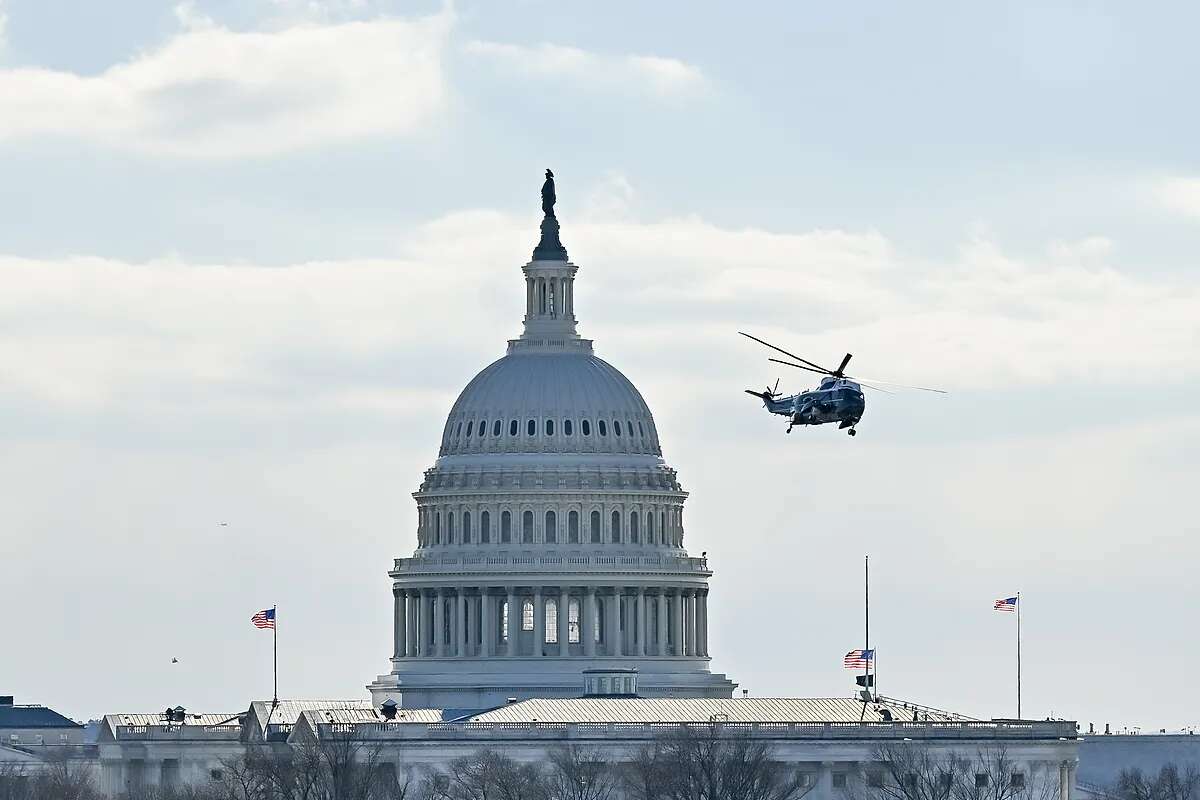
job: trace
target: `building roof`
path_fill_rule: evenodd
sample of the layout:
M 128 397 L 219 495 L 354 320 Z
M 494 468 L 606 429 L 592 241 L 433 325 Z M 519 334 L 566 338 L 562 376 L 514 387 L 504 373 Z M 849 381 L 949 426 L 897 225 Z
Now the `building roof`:
M 83 728 L 81 724 L 73 721 L 47 707 L 39 705 L 0 705 L 0 729 L 61 728 Z
M 261 730 L 266 727 L 269 718 L 271 725 L 294 725 L 303 713 L 307 711 L 348 710 L 360 710 L 373 711 L 371 700 L 280 700 L 272 711 L 272 700 L 252 701 L 250 709 Z
M 867 704 L 865 711 L 862 701 L 851 698 L 743 698 L 724 699 L 620 698 L 530 699 L 478 714 L 470 718 L 469 722 L 508 723 L 707 723 L 716 720 L 733 723 L 774 723 L 885 722 L 885 709 L 895 721 L 910 721 L 917 713 L 922 721 L 969 721 L 968 717 L 889 700 Z
M 448 717 L 442 709 L 397 708 L 396 716 L 392 720 L 385 719 L 378 709 L 371 708 L 341 709 L 306 710 L 302 715 L 314 730 L 318 724 L 405 723 L 439 723 L 447 721 Z
M 127 713 L 109 714 L 104 717 L 105 723 L 114 729 L 118 726 L 165 726 L 170 725 L 174 727 L 184 726 L 199 727 L 209 727 L 223 725 L 238 725 L 239 713 L 186 713 L 182 722 L 168 721 L 162 711 L 153 713 Z

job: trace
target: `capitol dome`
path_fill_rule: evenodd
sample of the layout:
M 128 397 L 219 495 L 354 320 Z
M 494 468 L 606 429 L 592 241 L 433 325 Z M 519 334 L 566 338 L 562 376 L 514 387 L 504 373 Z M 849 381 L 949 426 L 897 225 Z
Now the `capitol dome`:
M 369 685 L 376 705 L 390 699 L 405 707 L 468 709 L 502 704 L 509 698 L 578 696 L 584 669 L 637 669 L 643 696 L 730 697 L 735 684 L 708 669 L 708 561 L 686 553 L 682 506 L 688 496 L 664 458 L 652 414 L 642 395 L 621 372 L 594 354 L 591 341 L 577 334 L 575 280 L 578 270 L 559 240 L 552 178 L 543 188 L 542 236 L 531 261 L 523 266 L 525 307 L 522 335 L 509 341 L 506 354 L 479 372 L 464 389 L 447 415 L 438 456 L 416 492 L 416 551 L 393 566 L 394 640 L 392 671 Z
M 662 455 L 651 411 L 637 389 L 620 371 L 598 357 L 580 352 L 558 354 L 517 351 L 490 364 L 467 385 L 453 406 L 445 426 L 440 452 L 441 456 L 480 453 L 615 453 L 655 456 Z

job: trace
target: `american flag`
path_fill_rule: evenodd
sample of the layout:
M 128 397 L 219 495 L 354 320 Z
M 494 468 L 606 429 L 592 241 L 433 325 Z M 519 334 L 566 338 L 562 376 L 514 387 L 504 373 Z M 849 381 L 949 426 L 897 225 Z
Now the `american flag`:
M 276 610 L 273 608 L 260 611 L 251 617 L 251 621 L 254 626 L 260 629 L 275 629 L 276 625 Z
M 1013 597 L 997 599 L 994 603 L 994 610 L 1005 612 L 1014 612 L 1017 607 L 1018 597 Z
M 874 658 L 874 649 L 856 649 L 847 653 L 844 658 L 844 667 L 848 669 L 865 669 Z

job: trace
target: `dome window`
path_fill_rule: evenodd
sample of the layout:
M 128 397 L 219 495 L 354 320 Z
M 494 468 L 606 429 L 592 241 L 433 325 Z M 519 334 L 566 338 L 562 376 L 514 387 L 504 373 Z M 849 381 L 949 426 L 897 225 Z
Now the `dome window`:
M 519 425 L 518 421 L 515 419 L 510 422 L 509 431 L 509 436 L 516 436 L 518 433 Z
M 466 431 L 466 437 L 469 438 L 472 436 L 473 425 L 473 421 L 468 421 Z
M 639 436 L 643 438 L 645 437 L 645 433 L 643 424 L 640 420 L 638 423 Z
M 590 424 L 589 420 L 584 419 L 581 423 L 581 431 L 584 436 L 590 436 L 591 431 L 590 428 Z
M 534 539 L 534 517 L 532 511 L 527 510 L 523 513 L 522 522 L 522 543 L 533 543 Z
M 480 527 L 479 542 L 482 544 L 490 543 L 490 515 L 489 511 L 485 510 L 480 513 Z
M 601 528 L 601 516 L 599 510 L 593 510 L 590 516 L 591 538 L 591 542 L 597 544 L 601 543 L 602 539 Z
M 598 420 L 598 432 L 601 437 L 607 437 L 607 431 L 606 422 L 603 420 Z M 468 433 L 469 436 L 469 430 Z
M 646 514 L 646 533 L 647 543 L 651 545 L 655 545 L 654 522 L 654 515 L 652 511 Z
M 527 424 L 527 434 L 530 436 L 535 436 L 537 428 L 536 424 L 536 420 L 530 419 Z
M 556 513 L 552 510 L 546 512 L 545 519 L 545 525 L 544 540 L 548 543 L 557 543 L 557 520 Z
M 568 436 L 572 436 L 573 432 L 572 420 L 567 419 L 563 421 L 563 429 L 564 435 Z
M 632 421 L 627 420 L 626 426 L 629 437 L 633 438 L 634 434 L 634 426 Z
M 511 512 L 504 510 L 501 515 L 501 543 L 511 543 L 512 526 Z
M 478 427 L 478 436 L 481 438 L 485 436 L 487 427 L 486 420 L 481 420 Z
M 619 511 L 613 511 L 611 519 L 611 539 L 612 543 L 621 543 L 622 533 L 621 516 Z
M 545 422 L 545 432 L 547 436 L 554 436 L 554 420 L 548 418 Z
M 462 432 L 462 423 L 463 422 L 459 421 L 456 428 L 455 437 L 460 437 Z
M 621 424 L 619 420 L 613 420 L 613 428 L 615 436 L 620 437 L 622 434 Z
M 635 511 L 631 513 L 629 525 L 630 541 L 635 544 L 639 543 L 639 514 Z
M 575 510 L 571 510 L 568 515 L 568 542 L 574 544 L 578 544 L 580 540 L 579 512 Z
M 461 539 L 463 544 L 470 544 L 472 539 L 471 522 L 471 516 L 469 512 L 463 512 L 462 517 Z
M 502 430 L 502 421 L 498 419 L 493 423 L 493 431 L 492 433 L 493 437 L 500 437 Z

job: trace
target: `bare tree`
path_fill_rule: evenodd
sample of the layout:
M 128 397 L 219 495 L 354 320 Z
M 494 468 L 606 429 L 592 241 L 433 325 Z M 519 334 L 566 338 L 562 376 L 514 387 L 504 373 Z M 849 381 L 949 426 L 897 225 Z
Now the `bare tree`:
M 549 797 L 553 800 L 613 800 L 617 797 L 618 779 L 616 772 L 598 750 L 568 745 L 551 750 L 549 754 L 550 768 L 545 779 Z
M 1171 763 L 1162 767 L 1158 775 L 1153 777 L 1147 776 L 1137 769 L 1128 769 L 1121 772 L 1116 783 L 1111 790 L 1114 795 L 1124 800 L 1200 800 L 1200 773 L 1195 766 L 1189 766 L 1182 772 L 1176 764 Z
M 1052 800 L 1058 790 L 1058 777 L 1041 771 L 1031 773 L 1026 766 L 1015 761 L 1003 746 L 981 748 L 972 756 L 937 750 L 920 743 L 887 743 L 876 748 L 873 764 L 868 766 L 864 775 L 856 775 L 847 785 L 846 796 L 860 800 Z
M 445 771 L 431 769 L 423 784 L 423 800 L 548 800 L 549 796 L 545 779 L 536 765 L 520 764 L 492 750 L 485 749 L 452 761 Z

